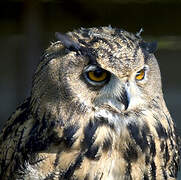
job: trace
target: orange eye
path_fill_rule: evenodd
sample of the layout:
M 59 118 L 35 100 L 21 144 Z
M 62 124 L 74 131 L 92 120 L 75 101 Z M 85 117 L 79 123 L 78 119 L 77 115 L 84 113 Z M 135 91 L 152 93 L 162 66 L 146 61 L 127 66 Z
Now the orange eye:
M 143 70 L 138 71 L 136 75 L 136 80 L 143 80 L 145 76 L 145 69 L 141 69 Z
M 94 71 L 89 71 L 88 74 L 88 78 L 93 81 L 98 82 L 104 81 L 108 76 L 108 73 L 105 71 L 100 70 L 96 70 Z
M 104 85 L 109 81 L 111 76 L 110 72 L 103 69 L 102 68 L 95 65 L 91 65 L 87 66 L 84 70 L 84 71 L 83 75 L 86 81 L 91 85 L 95 86 L 99 86 L 99 87 Z

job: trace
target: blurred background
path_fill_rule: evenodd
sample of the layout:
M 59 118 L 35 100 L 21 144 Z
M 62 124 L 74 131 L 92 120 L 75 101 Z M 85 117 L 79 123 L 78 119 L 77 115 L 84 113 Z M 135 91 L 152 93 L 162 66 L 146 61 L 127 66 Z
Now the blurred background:
M 138 32 L 142 27 L 145 31 L 142 34 L 143 38 L 149 41 L 158 41 L 158 48 L 156 55 L 160 65 L 162 76 L 163 88 L 166 101 L 172 116 L 176 122 L 177 128 L 181 130 L 181 69 L 181 0 L 64 0 L 6 0 L 1 0 L 0 5 L 0 93 L 0 129 L 3 123 L 23 100 L 30 95 L 32 76 L 43 52 L 50 44 L 50 42 L 55 41 L 54 33 L 58 31 L 63 33 L 75 29 L 82 27 L 102 26 L 113 25 L 111 26 L 125 29 L 131 32 Z

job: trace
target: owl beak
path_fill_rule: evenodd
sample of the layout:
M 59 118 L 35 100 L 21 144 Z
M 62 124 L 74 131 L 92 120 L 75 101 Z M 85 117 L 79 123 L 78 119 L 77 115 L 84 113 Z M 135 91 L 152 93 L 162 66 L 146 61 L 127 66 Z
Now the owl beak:
M 135 84 L 131 82 L 126 82 L 124 88 L 122 92 L 122 103 L 123 103 L 125 107 L 125 111 L 126 110 L 130 109 L 129 110 L 137 107 L 141 105 L 142 104 L 144 104 L 144 98 L 145 97 L 141 96 L 141 94 L 138 88 L 136 88 Z
M 127 90 L 127 88 L 126 88 L 122 91 L 121 96 L 121 101 L 124 106 L 124 110 L 127 110 L 129 106 L 129 98 Z

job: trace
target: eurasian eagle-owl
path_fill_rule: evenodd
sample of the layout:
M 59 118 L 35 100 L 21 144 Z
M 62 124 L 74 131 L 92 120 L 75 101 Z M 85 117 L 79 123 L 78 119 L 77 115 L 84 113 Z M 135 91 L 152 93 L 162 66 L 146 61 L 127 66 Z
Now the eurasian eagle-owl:
M 22 179 L 29 180 L 46 180 L 50 179 L 71 180 L 167 180 L 176 179 L 179 163 L 179 139 L 176 134 L 174 124 L 165 104 L 162 92 L 160 73 L 156 58 L 153 54 L 156 49 L 156 43 L 147 43 L 141 38 L 139 33 L 135 34 L 129 33 L 121 29 L 113 28 L 109 27 L 89 28 L 87 29 L 83 28 L 70 32 L 65 35 L 58 33 L 56 34 L 58 41 L 52 44 L 46 51 L 34 75 L 31 95 L 16 111 L 5 124 L 0 136 L 0 176 L 2 180 Z

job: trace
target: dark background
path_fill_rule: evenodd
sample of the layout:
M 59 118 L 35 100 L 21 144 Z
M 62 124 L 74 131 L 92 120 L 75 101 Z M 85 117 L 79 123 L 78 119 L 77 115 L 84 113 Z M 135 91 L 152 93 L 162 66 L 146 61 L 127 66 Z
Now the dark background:
M 51 41 L 55 41 L 54 33 L 58 31 L 63 33 L 81 27 L 86 27 L 112 25 L 112 27 L 120 27 L 132 32 L 137 32 L 143 27 L 144 31 L 142 35 L 147 41 L 158 41 L 158 48 L 156 55 L 160 65 L 162 76 L 163 88 L 166 102 L 173 117 L 177 124 L 177 128 L 181 130 L 181 123 L 180 119 L 181 113 L 181 62 L 181 2 L 178 0 L 95 0 L 67 0 L 51 1 L 46 0 L 42 1 L 34 0 L 1 0 L 0 3 L 0 101 L 0 127 L 15 109 L 30 93 L 31 83 L 32 76 L 43 52 L 50 44 Z

